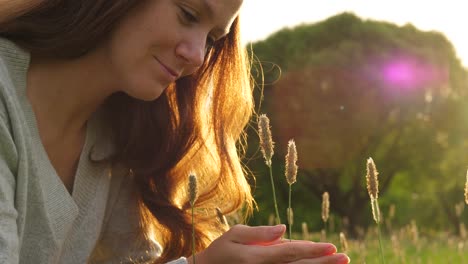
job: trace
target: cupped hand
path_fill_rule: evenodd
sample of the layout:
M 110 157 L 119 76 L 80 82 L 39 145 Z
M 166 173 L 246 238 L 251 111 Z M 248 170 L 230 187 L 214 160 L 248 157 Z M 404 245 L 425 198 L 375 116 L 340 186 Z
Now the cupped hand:
M 253 227 L 242 225 L 236 225 L 220 237 L 212 242 L 209 247 L 195 255 L 196 263 L 203 264 L 274 264 L 278 263 L 311 264 L 345 264 L 349 263 L 349 258 L 344 254 L 336 253 L 336 248 L 333 244 L 327 243 L 317 243 L 309 241 L 292 240 L 292 241 L 280 239 L 285 231 L 285 225 L 269 226 L 259 226 Z M 191 256 L 188 260 L 189 264 L 194 264 Z

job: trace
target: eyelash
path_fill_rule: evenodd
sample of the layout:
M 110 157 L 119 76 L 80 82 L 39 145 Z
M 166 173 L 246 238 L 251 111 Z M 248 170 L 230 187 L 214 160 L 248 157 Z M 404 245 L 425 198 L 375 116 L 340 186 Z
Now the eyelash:
M 186 10 L 187 9 L 180 7 L 182 8 L 180 8 L 183 14 L 184 20 L 188 23 L 196 23 L 198 22 L 198 18 L 190 12 Z
M 185 9 L 186 8 L 180 7 L 181 10 L 183 15 L 183 19 L 185 24 L 198 23 L 199 21 L 199 19 L 194 15 L 190 12 Z M 206 42 L 206 52 L 209 52 L 214 45 L 216 41 L 213 37 L 208 36 Z

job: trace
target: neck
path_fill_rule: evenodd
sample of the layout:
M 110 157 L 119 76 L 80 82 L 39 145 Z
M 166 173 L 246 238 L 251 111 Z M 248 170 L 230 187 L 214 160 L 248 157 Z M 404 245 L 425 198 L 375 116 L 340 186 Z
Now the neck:
M 32 57 L 27 80 L 27 96 L 32 106 L 36 116 L 40 130 L 51 140 L 58 139 L 63 139 L 83 132 L 87 122 L 91 116 L 102 104 L 106 98 L 114 92 L 111 88 L 116 86 L 111 82 L 110 74 L 105 72 L 104 60 L 94 54 L 90 54 L 74 60 L 52 60 Z

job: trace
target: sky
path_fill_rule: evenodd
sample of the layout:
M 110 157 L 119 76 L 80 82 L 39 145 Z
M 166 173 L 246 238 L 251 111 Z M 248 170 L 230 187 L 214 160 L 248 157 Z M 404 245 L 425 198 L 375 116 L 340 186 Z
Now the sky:
M 314 23 L 324 20 L 329 17 L 346 11 L 351 12 L 364 19 L 369 19 L 394 23 L 400 25 L 411 23 L 417 28 L 424 31 L 437 31 L 443 33 L 451 42 L 454 46 L 458 57 L 464 66 L 468 68 L 468 8 L 465 0 L 384 0 L 328 0 L 324 1 L 304 0 L 245 0 L 241 11 L 242 37 L 245 42 L 260 40 L 285 27 L 291 27 L 304 23 Z

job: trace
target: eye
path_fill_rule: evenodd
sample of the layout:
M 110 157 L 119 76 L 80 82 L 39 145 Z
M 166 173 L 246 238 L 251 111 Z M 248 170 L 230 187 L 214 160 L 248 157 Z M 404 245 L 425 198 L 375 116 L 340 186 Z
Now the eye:
M 196 23 L 198 22 L 198 18 L 196 16 L 186 9 L 182 7 L 179 9 L 181 9 L 184 21 L 188 23 Z

